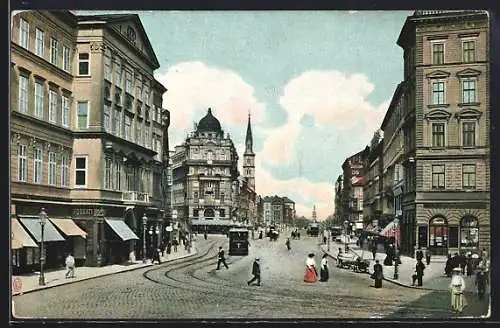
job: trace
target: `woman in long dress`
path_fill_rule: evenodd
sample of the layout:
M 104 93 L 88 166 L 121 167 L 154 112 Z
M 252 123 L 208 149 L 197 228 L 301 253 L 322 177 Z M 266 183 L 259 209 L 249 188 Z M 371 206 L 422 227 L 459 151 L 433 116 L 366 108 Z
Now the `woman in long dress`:
M 313 283 L 317 282 L 317 273 L 316 264 L 314 258 L 315 254 L 311 253 L 307 255 L 309 256 L 306 260 L 306 269 L 304 277 L 304 282 Z
M 453 269 L 453 274 L 450 285 L 451 297 L 451 305 L 454 312 L 461 313 L 466 303 L 464 296 L 465 285 L 465 281 L 461 275 L 461 268 L 457 267 Z
M 321 282 L 325 282 L 328 281 L 329 277 L 329 273 L 328 262 L 327 257 L 329 256 L 326 254 L 324 254 L 321 261 L 320 274 L 321 278 L 320 279 Z

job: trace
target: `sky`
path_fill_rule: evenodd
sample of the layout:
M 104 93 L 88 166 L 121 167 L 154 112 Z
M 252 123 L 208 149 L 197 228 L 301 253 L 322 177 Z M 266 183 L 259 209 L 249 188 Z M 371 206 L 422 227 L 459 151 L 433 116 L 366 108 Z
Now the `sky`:
M 403 52 L 396 42 L 409 11 L 143 11 L 138 13 L 160 64 L 154 75 L 168 90 L 164 96 L 163 105 L 172 112 L 169 133 L 171 150 L 181 144 L 210 107 L 214 116 L 218 118 L 224 131 L 229 133 L 242 159 L 248 114 L 251 113 L 256 163 L 256 192 L 263 196 L 273 195 L 286 196 L 296 202 L 297 215 L 311 218 L 314 205 L 319 221 L 334 213 L 334 182 L 342 171 L 341 166 L 345 159 L 363 149 L 370 141 L 375 130 L 379 128 L 397 84 L 403 79 Z

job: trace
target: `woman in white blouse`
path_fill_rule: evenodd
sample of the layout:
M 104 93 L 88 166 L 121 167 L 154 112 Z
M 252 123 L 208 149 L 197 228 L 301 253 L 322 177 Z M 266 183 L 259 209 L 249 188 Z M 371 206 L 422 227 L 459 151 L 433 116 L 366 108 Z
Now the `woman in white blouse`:
M 316 263 L 314 259 L 315 254 L 312 253 L 308 254 L 308 258 L 306 260 L 306 269 L 304 277 L 304 281 L 310 283 L 315 283 L 317 280 L 317 274 Z
M 451 297 L 451 303 L 453 311 L 456 312 L 461 313 L 466 305 L 464 294 L 465 286 L 465 282 L 461 274 L 461 269 L 457 267 L 453 269 L 453 274 L 450 285 Z

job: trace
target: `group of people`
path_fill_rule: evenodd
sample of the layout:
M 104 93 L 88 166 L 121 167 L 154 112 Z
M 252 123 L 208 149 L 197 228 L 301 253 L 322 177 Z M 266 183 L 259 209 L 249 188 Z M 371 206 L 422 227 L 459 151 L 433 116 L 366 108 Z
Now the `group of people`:
M 310 252 L 306 260 L 306 270 L 304 276 L 304 282 L 310 283 L 314 283 L 318 281 L 318 273 L 316 265 L 315 258 L 314 260 L 315 254 Z M 319 281 L 324 282 L 328 281 L 329 277 L 328 256 L 327 254 L 323 254 L 320 266 L 320 275 Z

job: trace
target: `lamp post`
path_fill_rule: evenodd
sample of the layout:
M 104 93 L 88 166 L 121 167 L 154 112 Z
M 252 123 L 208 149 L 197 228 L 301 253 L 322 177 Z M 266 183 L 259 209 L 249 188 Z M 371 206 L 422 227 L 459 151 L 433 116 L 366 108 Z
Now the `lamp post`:
M 398 244 L 397 231 L 396 229 L 399 225 L 399 220 L 397 217 L 394 221 L 395 224 L 393 230 L 394 228 L 395 244 L 395 257 L 394 262 L 395 260 L 394 269 L 394 277 L 393 277 L 396 281 L 399 277 L 398 269 L 399 261 L 399 251 Z
M 346 220 L 344 222 L 345 233 L 344 238 L 345 250 L 347 253 L 348 248 L 347 239 L 347 230 L 349 222 L 350 221 Z
M 41 227 L 41 246 L 39 258 L 40 266 L 39 286 L 40 285 L 42 286 L 45 285 L 44 272 L 44 263 L 45 259 L 44 244 L 44 229 L 47 219 L 47 215 L 44 208 L 42 208 L 40 213 L 39 216 L 39 223 Z
M 331 232 L 328 228 L 327 233 L 327 250 L 330 251 L 330 246 L 331 236 Z
M 146 263 L 146 228 L 148 217 L 144 214 L 142 218 L 143 230 L 143 257 L 142 262 L 145 263 Z

